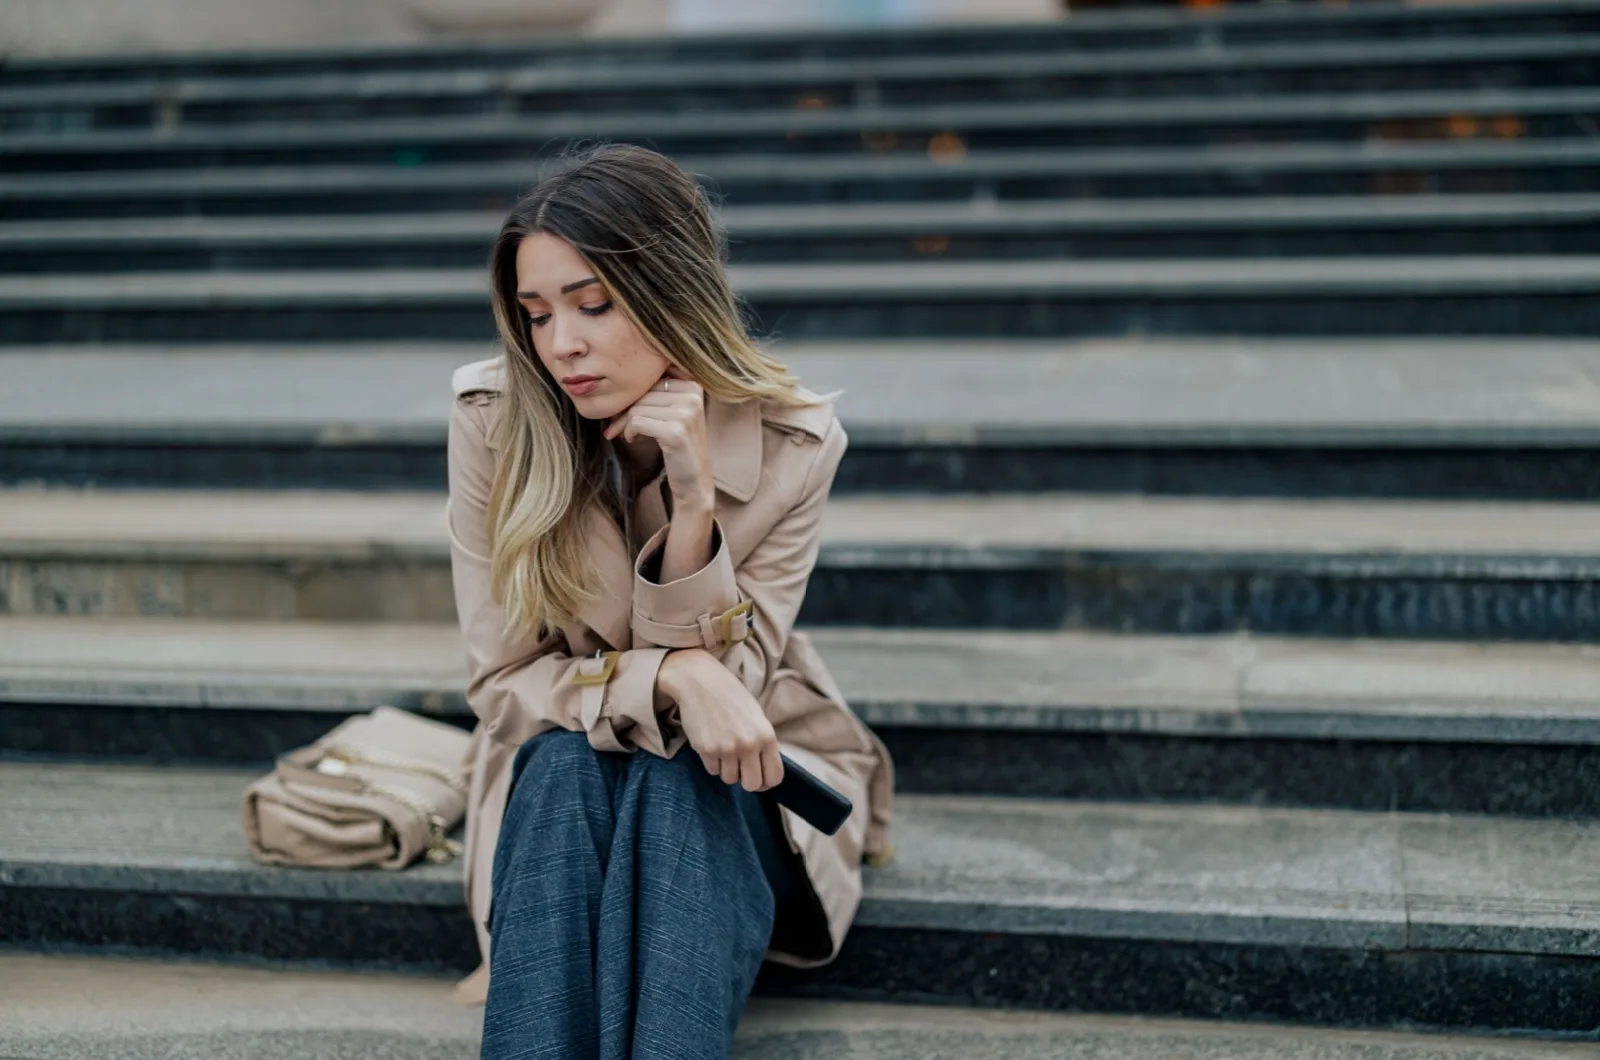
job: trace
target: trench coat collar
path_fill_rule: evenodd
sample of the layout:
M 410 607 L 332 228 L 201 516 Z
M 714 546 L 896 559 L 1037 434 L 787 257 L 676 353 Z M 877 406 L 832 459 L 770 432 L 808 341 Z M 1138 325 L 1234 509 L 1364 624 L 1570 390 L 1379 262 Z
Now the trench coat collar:
M 730 402 L 708 395 L 706 399 L 706 421 L 714 481 L 717 488 L 742 503 L 747 502 L 753 497 L 760 483 L 763 459 L 762 446 L 762 412 L 758 401 Z M 457 396 L 480 390 L 499 393 L 504 387 L 505 360 L 503 355 L 463 366 L 454 373 L 453 384 Z M 495 447 L 493 435 L 488 440 L 491 448 Z
M 733 402 L 706 396 L 706 425 L 715 488 L 740 503 L 749 502 L 760 486 L 763 469 L 763 412 L 759 400 Z M 618 651 L 630 648 L 634 563 L 630 547 L 612 521 L 599 511 L 591 511 L 587 517 L 592 558 L 599 577 L 598 593 L 578 608 L 577 618 Z M 479 391 L 496 393 L 504 390 L 505 359 L 503 354 L 458 368 L 452 380 L 457 396 Z M 804 414 L 789 410 L 789 417 L 800 417 L 789 426 L 800 426 L 821 436 L 822 430 Z M 494 449 L 493 431 L 488 444 Z M 781 412 L 775 418 L 787 422 Z
M 714 481 L 717 489 L 743 504 L 753 497 L 761 481 L 764 455 L 761 409 L 757 401 L 728 402 L 708 395 L 706 399 L 706 418 L 709 448 Z

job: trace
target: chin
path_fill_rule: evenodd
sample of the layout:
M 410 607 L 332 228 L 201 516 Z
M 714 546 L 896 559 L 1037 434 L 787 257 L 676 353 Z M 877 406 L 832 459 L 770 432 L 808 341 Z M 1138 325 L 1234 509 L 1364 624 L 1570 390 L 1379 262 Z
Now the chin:
M 569 397 L 580 417 L 590 420 L 608 420 L 627 408 L 630 403 L 617 401 L 614 396 L 593 394 L 580 397 Z

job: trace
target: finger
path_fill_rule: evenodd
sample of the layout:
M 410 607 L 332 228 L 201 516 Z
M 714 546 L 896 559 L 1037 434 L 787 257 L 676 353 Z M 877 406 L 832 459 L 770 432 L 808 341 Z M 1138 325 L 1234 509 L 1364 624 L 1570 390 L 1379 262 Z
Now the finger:
M 640 434 L 663 442 L 672 442 L 676 440 L 681 428 L 676 422 L 636 413 L 629 416 L 629 422 L 623 433 L 626 441 L 633 442 Z
M 676 375 L 668 373 L 651 386 L 644 396 L 656 394 L 664 394 L 671 396 L 688 394 L 698 396 L 704 393 L 703 387 L 695 381 L 680 374 Z
M 698 754 L 707 772 L 715 776 L 720 776 L 721 772 L 721 764 L 718 756 L 703 754 Z
M 612 419 L 604 431 L 604 438 L 611 441 L 626 429 L 629 419 L 629 410 L 625 410 Z
M 723 756 L 720 760 L 720 776 L 723 781 L 731 785 L 740 782 L 741 764 L 739 757 L 731 756 Z
M 741 782 L 744 788 L 752 793 L 764 790 L 767 786 L 764 780 L 764 766 L 763 757 L 760 752 L 751 752 L 742 759 L 740 765 Z
M 784 769 L 779 749 L 775 742 L 764 747 L 761 756 L 763 778 L 766 786 L 761 790 L 769 790 L 783 781 Z
M 640 396 L 630 408 L 636 409 L 647 407 L 666 409 L 681 409 L 691 411 L 704 406 L 703 394 L 697 389 L 692 390 L 686 389 L 693 384 L 675 384 L 669 392 L 654 388 Z

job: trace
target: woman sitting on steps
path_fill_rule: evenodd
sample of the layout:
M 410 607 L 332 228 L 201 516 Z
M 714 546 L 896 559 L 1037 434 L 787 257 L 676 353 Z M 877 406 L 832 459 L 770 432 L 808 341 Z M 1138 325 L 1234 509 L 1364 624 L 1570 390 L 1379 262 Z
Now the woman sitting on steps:
M 469 903 L 486 963 L 462 989 L 485 997 L 483 1060 L 724 1058 L 762 957 L 801 967 L 835 957 L 861 898 L 861 858 L 886 853 L 892 779 L 887 751 L 852 713 L 807 637 L 792 630 L 818 552 L 823 509 L 847 439 L 828 402 L 807 391 L 745 334 L 725 270 L 725 245 L 696 182 L 659 153 L 612 145 L 570 159 L 512 208 L 491 253 L 491 285 L 504 356 L 458 369 L 449 434 L 449 522 L 456 604 L 469 658 L 468 700 L 480 720 L 472 744 L 466 866 Z M 758 794 L 782 779 L 779 748 L 855 804 L 842 830 L 827 837 Z

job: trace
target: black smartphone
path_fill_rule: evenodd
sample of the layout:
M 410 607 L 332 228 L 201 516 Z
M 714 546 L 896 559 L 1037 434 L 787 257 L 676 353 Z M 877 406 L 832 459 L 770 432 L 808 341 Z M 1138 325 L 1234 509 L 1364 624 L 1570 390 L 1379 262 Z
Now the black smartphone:
M 850 800 L 823 782 L 785 755 L 780 754 L 784 770 L 784 778 L 779 784 L 763 793 L 781 806 L 789 810 L 826 835 L 835 835 L 852 812 L 853 806 Z

